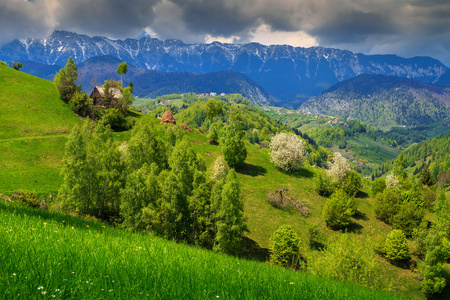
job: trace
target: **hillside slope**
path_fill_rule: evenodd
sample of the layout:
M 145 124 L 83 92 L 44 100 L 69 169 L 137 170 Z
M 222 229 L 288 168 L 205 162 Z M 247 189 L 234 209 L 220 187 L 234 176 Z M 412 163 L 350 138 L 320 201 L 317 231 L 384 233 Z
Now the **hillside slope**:
M 450 112 L 450 88 L 443 87 L 408 79 L 378 75 L 365 74 L 337 84 L 325 91 L 321 96 L 307 101 L 300 107 L 300 111 L 316 114 L 323 114 L 352 119 L 382 128 L 389 128 L 395 126 L 414 126 L 427 125 L 447 120 Z
M 60 100 L 57 90 L 53 87 L 53 83 L 13 69 L 0 65 L 0 139 L 10 138 L 14 137 L 37 136 L 60 134 L 68 134 L 79 118 L 71 111 L 69 106 Z

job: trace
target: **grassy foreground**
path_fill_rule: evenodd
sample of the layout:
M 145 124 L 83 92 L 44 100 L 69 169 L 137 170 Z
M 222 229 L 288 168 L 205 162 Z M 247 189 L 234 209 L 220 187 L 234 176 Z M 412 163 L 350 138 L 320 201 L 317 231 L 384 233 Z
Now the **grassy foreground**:
M 24 207 L 18 207 L 6 202 L 0 202 L 1 223 L 0 228 L 0 299 L 43 299 L 47 298 L 68 299 L 123 299 L 146 298 L 179 299 L 400 299 L 396 296 L 381 292 L 372 291 L 352 285 L 325 279 L 268 265 L 226 256 L 202 249 L 175 243 L 150 236 L 145 236 L 106 226 L 100 223 Z

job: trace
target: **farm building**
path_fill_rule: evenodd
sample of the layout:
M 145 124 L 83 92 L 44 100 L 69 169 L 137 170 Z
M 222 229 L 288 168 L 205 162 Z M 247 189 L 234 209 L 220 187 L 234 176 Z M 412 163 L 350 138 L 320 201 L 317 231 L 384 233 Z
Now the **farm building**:
M 102 105 L 102 99 L 106 98 L 105 97 L 105 91 L 103 86 L 96 86 L 93 90 L 90 96 L 93 100 L 93 104 L 96 105 Z M 108 89 L 110 90 L 110 92 L 113 97 L 113 99 L 118 99 L 123 98 L 122 92 L 121 92 L 119 88 L 116 88 L 112 87 Z

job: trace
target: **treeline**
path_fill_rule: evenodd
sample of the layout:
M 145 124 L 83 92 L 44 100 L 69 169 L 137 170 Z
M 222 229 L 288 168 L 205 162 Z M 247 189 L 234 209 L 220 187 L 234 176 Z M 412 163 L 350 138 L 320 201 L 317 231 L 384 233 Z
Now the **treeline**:
M 153 126 L 140 122 L 132 130 L 130 139 L 119 146 L 114 140 L 112 131 L 100 121 L 95 124 L 88 120 L 73 129 L 66 146 L 62 175 L 64 182 L 59 191 L 58 197 L 61 208 L 82 214 L 108 220 L 133 231 L 148 231 L 167 238 L 202 246 L 231 254 L 237 253 L 243 231 L 247 230 L 243 213 L 243 204 L 235 170 L 229 168 L 223 159 L 214 166 L 215 170 L 207 170 L 204 160 L 194 151 L 189 140 L 183 137 L 183 131 L 166 128 L 167 143 L 163 141 Z

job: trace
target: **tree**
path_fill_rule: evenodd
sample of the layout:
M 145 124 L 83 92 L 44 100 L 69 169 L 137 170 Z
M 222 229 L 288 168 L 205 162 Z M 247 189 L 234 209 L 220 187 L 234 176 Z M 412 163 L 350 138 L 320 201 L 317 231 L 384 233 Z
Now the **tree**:
M 374 208 L 376 217 L 386 223 L 391 223 L 394 215 L 398 212 L 400 205 L 401 200 L 400 199 L 400 195 L 391 189 L 385 189 L 382 194 L 377 194 L 375 200 Z
M 404 260 L 410 258 L 409 251 L 409 246 L 408 248 L 406 237 L 402 230 L 394 229 L 388 235 L 385 242 L 385 257 L 390 260 Z
M 382 192 L 386 189 L 386 181 L 384 178 L 380 177 L 376 179 L 372 182 L 372 191 L 373 195 L 375 195 Z
M 357 192 L 358 193 L 362 186 L 362 181 L 361 177 L 357 171 L 353 170 L 349 171 L 347 171 L 343 179 L 342 183 L 342 187 L 345 192 L 349 195 L 352 196 L 356 196 Z
M 217 182 L 225 178 L 228 173 L 229 169 L 223 156 L 219 156 L 215 161 L 211 169 L 210 180 L 213 182 Z
M 67 62 L 65 67 L 60 70 L 54 77 L 54 84 L 58 91 L 62 100 L 68 102 L 76 92 L 81 92 L 82 86 L 77 83 L 78 76 L 77 69 L 75 63 L 71 57 L 70 57 Z
M 271 150 L 271 159 L 274 164 L 278 167 L 285 171 L 292 171 L 300 169 L 303 165 L 307 154 L 305 150 L 304 141 L 297 136 L 293 134 L 279 133 L 274 136 L 271 140 L 269 146 Z
M 386 181 L 385 179 L 386 184 L 386 188 L 391 189 L 397 190 L 400 189 L 400 182 L 398 178 L 395 174 L 391 173 L 389 173 L 386 177 Z
M 244 133 L 241 128 L 241 124 L 236 121 L 231 121 L 225 128 L 222 140 L 221 142 L 222 152 L 228 164 L 231 168 L 236 168 L 243 165 L 247 155 L 247 152 L 244 141 Z
M 15 70 L 20 70 L 23 66 L 23 64 L 19 62 L 14 62 L 13 60 L 12 65 Z
M 420 176 L 420 183 L 423 185 L 430 187 L 432 186 L 436 183 L 431 174 L 429 167 L 430 166 L 426 164 L 422 170 Z
M 320 196 L 324 197 L 328 197 L 331 196 L 334 191 L 335 185 L 334 186 L 330 177 L 323 173 L 319 173 L 319 174 L 316 181 L 316 190 Z
M 126 75 L 126 74 L 128 70 L 128 66 L 126 62 L 124 61 L 118 66 L 117 70 L 117 74 L 121 76 L 121 80 L 123 83 L 122 76 L 122 75 Z
M 240 243 L 242 239 L 242 234 L 246 231 L 248 231 L 245 218 L 243 215 L 243 201 L 241 197 L 239 185 L 235 171 L 232 168 L 228 173 L 220 189 L 215 190 L 217 195 L 212 195 L 214 203 L 212 203 L 215 210 L 216 229 L 217 227 L 214 249 L 217 251 L 229 254 L 237 254 L 238 252 Z
M 270 260 L 273 264 L 278 265 L 284 266 L 284 267 L 297 269 L 299 265 L 300 257 L 300 239 L 296 233 L 292 229 L 291 225 L 282 225 L 273 234 L 270 239 Z
M 333 159 L 328 163 L 328 173 L 331 178 L 340 186 L 346 174 L 346 172 L 350 170 L 350 168 L 348 165 L 346 158 L 341 155 L 340 153 L 336 152 L 334 155 Z
M 63 167 L 62 171 L 63 183 L 59 191 L 58 196 L 61 201 L 63 207 L 73 209 L 82 214 L 92 215 L 101 218 L 106 219 L 117 216 L 119 212 L 120 198 L 120 191 L 123 187 L 123 164 L 121 160 L 121 154 L 113 139 L 112 131 L 101 122 L 98 122 L 94 127 L 88 118 L 82 125 L 75 126 L 66 144 L 66 150 L 63 162 Z
M 391 217 L 392 226 L 396 229 L 401 229 L 409 238 L 412 234 L 414 229 L 418 227 L 422 220 L 425 214 L 424 209 L 418 207 L 412 202 L 402 203 L 399 207 L 397 214 Z
M 339 229 L 344 228 L 351 223 L 350 217 L 355 214 L 356 210 L 356 204 L 353 197 L 350 196 L 341 189 L 335 193 L 327 200 L 325 205 L 323 209 L 323 218 L 325 219 L 327 226 L 328 226 L 334 229 Z

